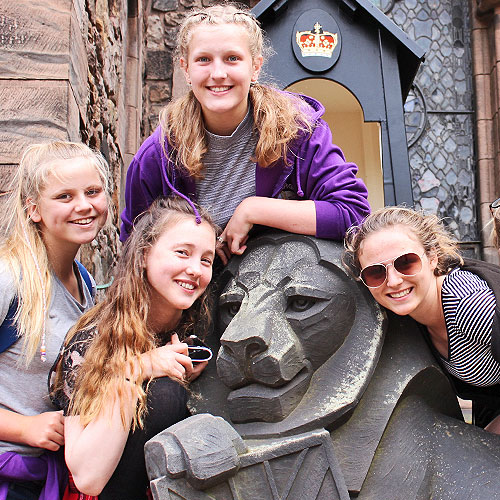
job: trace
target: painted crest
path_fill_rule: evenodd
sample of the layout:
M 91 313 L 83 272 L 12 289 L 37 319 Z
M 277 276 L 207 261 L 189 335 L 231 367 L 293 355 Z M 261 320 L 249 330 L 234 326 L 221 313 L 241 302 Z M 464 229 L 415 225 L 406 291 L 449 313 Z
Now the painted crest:
M 315 22 L 313 31 L 296 31 L 296 42 L 300 49 L 303 57 L 307 57 L 314 56 L 331 58 L 334 50 L 337 45 L 338 34 L 324 31 L 322 26 L 319 22 Z
M 295 23 L 292 34 L 292 44 L 294 54 L 300 64 L 311 72 L 323 72 L 331 68 L 337 61 L 340 55 L 341 47 L 341 36 L 339 26 L 333 17 L 327 12 L 321 9 L 312 9 L 302 13 Z

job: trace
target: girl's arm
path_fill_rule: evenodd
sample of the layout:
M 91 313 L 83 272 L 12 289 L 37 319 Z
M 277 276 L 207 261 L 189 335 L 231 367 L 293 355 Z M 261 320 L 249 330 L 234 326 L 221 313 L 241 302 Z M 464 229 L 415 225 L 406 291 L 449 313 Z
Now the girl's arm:
M 28 445 L 34 447 L 55 451 L 64 445 L 64 419 L 62 412 L 54 411 L 45 412 L 37 415 L 27 416 L 5 409 L 0 409 L 0 440 Z M 6 320 L 10 308 L 15 298 L 16 285 L 11 269 L 4 261 L 0 259 L 0 325 Z M 2 402 L 8 406 L 10 402 L 6 401 Z
M 120 240 L 123 242 L 127 239 L 133 227 L 134 221 L 139 214 L 146 210 L 157 197 L 161 195 L 168 195 L 169 191 L 164 184 L 162 176 L 162 166 L 160 136 L 159 126 L 155 131 L 142 145 L 132 160 L 127 170 L 125 193 L 125 208 L 121 215 L 122 222 L 120 232 Z
M 125 401 L 121 401 L 116 397 L 100 416 L 85 427 L 81 425 L 79 416 L 68 416 L 65 420 L 66 441 L 65 450 L 65 458 L 68 468 L 71 472 L 76 486 L 84 494 L 95 496 L 99 495 L 109 480 L 119 462 L 128 437 L 131 423 L 137 400 L 130 389 L 124 396 Z M 123 406 L 125 411 L 125 428 L 122 423 L 120 413 L 120 402 Z
M 361 179 L 356 177 L 357 167 L 352 163 L 347 162 L 341 150 L 333 144 L 331 132 L 325 121 L 318 120 L 312 134 L 304 137 L 294 153 L 294 170 L 289 177 L 292 184 L 298 171 L 300 187 L 303 191 L 303 199 L 295 200 L 277 198 L 271 199 L 272 194 L 277 186 L 271 187 L 257 177 L 256 191 L 260 196 L 245 199 L 237 208 L 221 237 L 230 243 L 216 251 L 225 263 L 232 253 L 242 253 L 245 249 L 246 237 L 253 224 L 260 224 L 300 234 L 313 235 L 319 238 L 342 240 L 347 229 L 352 225 L 361 222 L 370 212 L 366 187 Z M 298 182 L 294 189 L 299 189 Z
M 254 196 L 245 199 L 239 204 L 221 236 L 226 242 L 229 253 L 223 254 L 224 246 L 216 251 L 226 265 L 230 253 L 240 255 L 245 251 L 248 234 L 254 223 L 299 234 L 316 235 L 316 212 L 315 203 L 311 200 L 288 200 Z
M 367 189 L 362 179 L 357 177 L 358 167 L 353 163 L 347 162 L 341 149 L 333 143 L 331 131 L 327 123 L 319 119 L 310 138 L 306 136 L 296 154 L 295 167 L 299 172 L 301 186 L 304 192 L 304 199 L 313 200 L 316 207 L 316 237 L 321 238 L 342 241 L 348 228 L 353 225 L 358 224 L 370 213 L 370 208 L 367 198 L 368 194 Z
M 66 439 L 65 456 L 67 465 L 72 474 L 76 486 L 82 493 L 90 495 L 98 495 L 106 485 L 118 464 L 128 437 L 130 427 L 137 403 L 137 399 L 132 390 L 134 382 L 130 382 L 130 390 L 124 395 L 125 399 L 111 398 L 108 404 L 97 418 L 84 427 L 81 425 L 79 416 L 66 417 L 65 428 Z M 168 376 L 181 379 L 192 370 L 192 364 L 190 359 L 187 355 L 187 345 L 178 341 L 177 336 L 173 334 L 171 343 L 148 352 L 141 355 L 144 368 L 144 379 Z M 125 427 L 122 422 L 119 408 L 123 406 L 125 417 Z M 124 377 L 132 379 L 133 374 L 124 374 Z M 94 452 L 99 449 L 98 455 Z
M 0 440 L 24 444 L 34 447 L 46 449 L 52 451 L 57 451 L 64 443 L 64 418 L 61 411 L 47 412 L 38 415 L 28 416 L 22 415 L 12 411 L 0 409 Z

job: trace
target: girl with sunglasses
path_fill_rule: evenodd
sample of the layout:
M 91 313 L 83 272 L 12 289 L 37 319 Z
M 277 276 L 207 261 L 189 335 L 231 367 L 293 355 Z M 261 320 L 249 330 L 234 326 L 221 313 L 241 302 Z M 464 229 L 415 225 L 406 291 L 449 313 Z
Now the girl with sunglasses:
M 357 167 L 345 161 L 342 151 L 332 144 L 331 130 L 321 118 L 326 109 L 313 98 L 280 91 L 258 81 L 266 53 L 270 53 L 258 22 L 249 10 L 228 2 L 191 12 L 181 24 L 177 38 L 178 59 L 190 89 L 185 95 L 169 103 L 160 113 L 160 126 L 141 146 L 128 168 L 125 195 L 126 207 L 122 214 L 121 240 L 126 241 L 135 217 L 147 208 L 156 197 L 173 193 L 195 200 L 209 211 L 216 223 L 224 229 L 217 252 L 224 263 L 234 254 L 243 254 L 250 229 L 255 223 L 296 233 L 341 240 L 350 226 L 361 221 L 369 212 L 366 188 L 362 180 L 356 177 Z
M 458 253 L 457 244 L 437 217 L 401 207 L 388 207 L 371 214 L 360 226 L 351 228 L 346 235 L 344 262 L 356 278 L 364 283 L 378 303 L 398 315 L 408 315 L 422 325 L 422 330 L 439 362 L 449 375 L 457 392 L 462 397 L 473 400 L 473 411 L 478 425 L 488 424 L 485 429 L 500 434 L 500 366 L 492 352 L 492 330 L 496 304 L 495 294 L 486 281 L 470 270 L 486 266 L 495 277 L 500 270 L 494 266 L 474 260 L 466 263 Z

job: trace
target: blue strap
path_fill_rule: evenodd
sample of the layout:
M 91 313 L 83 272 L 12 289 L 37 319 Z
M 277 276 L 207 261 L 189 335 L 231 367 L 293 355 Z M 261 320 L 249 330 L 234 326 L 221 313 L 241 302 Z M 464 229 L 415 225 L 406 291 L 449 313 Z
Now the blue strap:
M 77 260 L 75 260 L 76 263 L 79 269 L 81 275 L 93 299 L 95 296 L 95 290 L 92 284 L 91 278 L 89 273 L 82 263 Z
M 14 297 L 11 303 L 3 322 L 0 326 L 0 354 L 6 350 L 18 340 L 17 329 L 14 322 L 14 318 L 18 305 L 17 297 Z M 83 280 L 85 283 L 93 299 L 96 293 L 91 280 L 90 275 L 84 266 L 79 261 L 75 261 L 78 267 Z
M 14 323 L 14 317 L 17 310 L 18 304 L 17 296 L 15 297 L 11 303 L 6 316 L 3 322 L 0 326 L 0 353 L 5 351 L 7 349 L 18 340 L 17 329 Z

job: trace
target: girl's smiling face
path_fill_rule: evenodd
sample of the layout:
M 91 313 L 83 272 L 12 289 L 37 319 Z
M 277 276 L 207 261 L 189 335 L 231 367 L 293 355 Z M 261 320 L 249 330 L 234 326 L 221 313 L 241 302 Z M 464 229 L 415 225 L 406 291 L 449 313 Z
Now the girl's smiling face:
M 379 263 L 390 264 L 394 258 L 406 253 L 414 253 L 422 257 L 422 270 L 414 276 L 406 276 L 400 273 L 391 264 L 387 268 L 387 278 L 381 286 L 369 289 L 376 301 L 383 306 L 399 315 L 409 315 L 420 321 L 423 314 L 433 306 L 438 298 L 436 294 L 437 286 L 437 277 L 433 274 L 437 264 L 437 257 L 431 254 L 427 255 L 422 245 L 412 230 L 404 226 L 399 225 L 377 231 L 369 235 L 363 242 L 360 249 L 359 260 L 362 269 L 370 265 Z
M 39 225 L 45 245 L 55 250 L 69 246 L 78 248 L 82 244 L 91 242 L 105 223 L 108 211 L 108 201 L 98 172 L 95 166 L 86 158 L 78 157 L 70 160 L 59 160 L 51 162 L 51 173 L 37 200 L 29 200 L 28 211 L 33 221 Z
M 247 111 L 250 83 L 257 80 L 263 61 L 262 56 L 253 57 L 250 50 L 248 34 L 243 26 L 236 24 L 223 24 L 219 25 L 201 25 L 194 28 L 189 43 L 187 59 L 181 58 L 180 63 L 187 80 L 192 86 L 193 93 L 201 105 L 206 128 L 211 132 L 220 135 L 230 135 L 243 119 Z
M 147 278 L 151 288 L 150 320 L 155 329 L 159 330 L 174 327 L 180 318 L 182 311 L 188 309 L 203 293 L 211 280 L 216 238 L 214 230 L 208 223 L 204 222 L 198 225 L 193 217 L 186 217 L 168 226 L 147 253 L 145 261 Z

